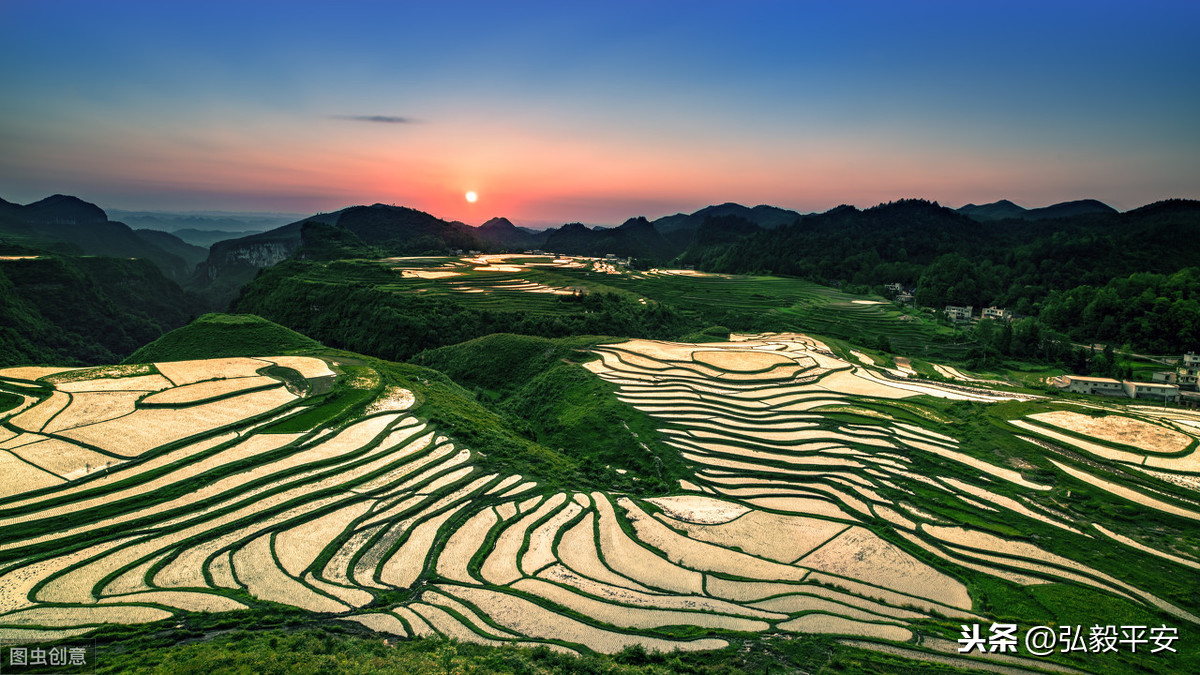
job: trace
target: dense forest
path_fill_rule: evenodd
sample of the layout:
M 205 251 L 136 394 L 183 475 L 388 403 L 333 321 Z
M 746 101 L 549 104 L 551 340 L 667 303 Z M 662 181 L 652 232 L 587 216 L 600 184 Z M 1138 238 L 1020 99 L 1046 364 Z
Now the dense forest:
M 8 245 L 0 248 L 1 255 L 42 255 L 35 258 L 0 261 L 0 361 L 0 365 L 46 364 L 61 365 L 91 365 L 117 362 L 164 333 L 190 321 L 197 303 L 147 259 L 59 256 L 42 251 Z
M 715 272 L 787 274 L 854 289 L 882 291 L 885 284 L 897 283 L 914 288 L 917 305 L 939 308 L 947 304 L 1003 307 L 1041 322 L 1037 332 L 1056 331 L 1078 341 L 1112 341 L 1142 351 L 1173 353 L 1195 348 L 1200 334 L 1200 280 L 1195 269 L 1195 243 L 1200 237 L 1200 201 L 1170 200 L 1120 214 L 1094 214 L 1036 221 L 1010 219 L 981 223 L 937 204 L 919 200 L 903 200 L 860 211 L 847 205 L 773 230 L 753 231 L 751 222 L 739 225 L 748 235 L 732 243 L 719 237 L 699 238 L 680 260 Z

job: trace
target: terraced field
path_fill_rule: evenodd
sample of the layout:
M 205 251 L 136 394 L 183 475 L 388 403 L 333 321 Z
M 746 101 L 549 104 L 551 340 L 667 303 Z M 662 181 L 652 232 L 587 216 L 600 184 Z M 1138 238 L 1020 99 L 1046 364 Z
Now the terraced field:
M 895 351 L 927 357 L 961 358 L 970 345 L 956 342 L 954 332 L 919 312 L 905 311 L 881 299 L 854 295 L 794 278 L 716 274 L 684 270 L 656 269 L 642 272 L 627 270 L 602 260 L 569 257 L 504 255 L 473 258 L 426 258 L 388 259 L 380 262 L 403 275 L 400 281 L 387 285 L 393 291 L 452 296 L 457 301 L 475 308 L 543 314 L 574 311 L 572 307 L 556 301 L 556 296 L 572 294 L 573 289 L 624 294 L 645 303 L 662 302 L 694 316 L 736 324 L 748 322 L 772 330 L 798 330 L 873 345 L 885 338 Z
M 661 432 L 693 470 L 675 493 L 644 498 L 593 491 L 554 491 L 517 475 L 482 469 L 479 456 L 420 417 L 422 392 L 386 387 L 378 373 L 343 358 L 283 357 L 235 358 L 83 370 L 11 369 L 0 371 L 0 389 L 23 400 L 1 417 L 0 454 L 8 470 L 0 484 L 0 640 L 44 640 L 89 632 L 106 623 L 145 624 L 196 612 L 239 612 L 281 604 L 395 636 L 439 635 L 482 644 L 544 645 L 557 651 L 614 653 L 636 644 L 653 651 L 718 649 L 762 635 L 821 634 L 854 641 L 855 646 L 968 668 L 990 655 L 957 656 L 960 625 L 1023 616 L 1021 607 L 996 607 L 993 599 L 1035 588 L 1084 605 L 1098 599 L 1147 622 L 1178 627 L 1184 641 L 1199 634 L 1196 600 L 1181 592 L 1200 566 L 1194 542 L 1142 539 L 1107 517 L 1090 520 L 1056 502 L 1067 487 L 1174 524 L 1200 519 L 1200 508 L 1153 472 L 1185 481 L 1199 474 L 1196 415 L 1133 406 L 1073 417 L 1029 396 L 973 386 L 893 379 L 874 367 L 842 361 L 823 343 L 800 334 L 762 334 L 702 345 L 637 340 L 597 347 L 587 369 L 617 387 L 617 396 L 662 423 Z M 944 422 L 946 406 L 977 404 L 1032 411 L 1001 433 L 1048 457 L 1039 470 L 980 452 Z M 313 393 L 334 377 L 377 398 L 364 414 L 334 425 L 288 423 L 311 413 Z M 1094 662 L 1058 654 L 1051 660 L 1005 657 L 1004 668 L 1105 670 Z M 1153 586 L 1146 573 L 1097 550 L 1156 566 L 1178 577 Z M 1154 447 L 1121 446 L 1140 425 L 1153 426 Z M 308 387 L 286 386 L 271 368 L 289 367 Z M 1129 464 L 1131 471 L 1114 476 L 1111 462 Z
M 401 280 L 386 287 L 394 291 L 454 296 L 455 300 L 473 308 L 543 314 L 550 314 L 566 311 L 557 296 L 573 295 L 571 279 L 554 274 L 560 270 L 591 269 L 600 263 L 594 260 L 542 256 L 485 255 L 473 258 L 398 258 L 381 261 L 388 267 L 401 273 Z

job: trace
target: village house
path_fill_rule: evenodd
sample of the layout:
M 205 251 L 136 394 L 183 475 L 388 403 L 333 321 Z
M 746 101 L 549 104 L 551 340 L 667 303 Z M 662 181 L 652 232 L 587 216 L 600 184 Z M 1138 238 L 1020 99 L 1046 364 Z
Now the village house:
M 1127 396 L 1125 389 L 1120 381 L 1110 378 L 1070 375 L 1065 377 L 1067 391 L 1074 393 L 1123 397 Z
M 1177 385 L 1154 382 L 1146 382 L 1124 381 L 1123 386 L 1125 393 L 1129 398 L 1138 399 L 1148 399 L 1161 400 L 1165 402 L 1177 402 L 1179 398 L 1179 389 Z
M 990 318 L 996 320 L 1008 322 L 1012 320 L 1013 316 L 1011 311 L 1003 308 L 991 307 L 982 309 L 981 312 L 982 318 Z
M 958 323 L 961 322 L 968 322 L 972 319 L 973 311 L 973 306 L 959 306 L 947 305 L 944 311 L 948 320 Z
M 1061 387 L 1072 393 L 1156 400 L 1175 404 L 1180 401 L 1180 386 L 1161 381 L 1145 382 L 1131 381 L 1120 381 L 1112 378 L 1069 375 L 1063 378 L 1066 384 Z
M 1200 354 L 1188 352 L 1184 355 L 1181 364 L 1177 367 L 1175 383 L 1182 389 L 1194 391 L 1200 389 L 1198 385 L 1198 380 L 1200 380 Z

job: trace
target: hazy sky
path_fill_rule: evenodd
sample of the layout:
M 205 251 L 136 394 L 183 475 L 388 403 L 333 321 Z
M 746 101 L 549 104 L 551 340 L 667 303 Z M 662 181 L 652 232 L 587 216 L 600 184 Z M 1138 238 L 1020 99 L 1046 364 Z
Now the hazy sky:
M 1009 198 L 1028 207 L 1081 198 L 1097 198 L 1123 210 L 1168 197 L 1200 197 L 1200 2 L 1015 1 L 746 2 L 578 3 L 218 2 L 0 1 L 0 197 L 23 204 L 57 192 L 73 194 L 108 208 L 326 211 L 361 203 L 395 203 L 475 224 L 499 214 L 524 224 L 618 223 L 635 214 L 653 217 L 727 201 L 821 211 L 845 202 L 865 206 L 905 197 L 924 197 L 952 206 Z M 470 189 L 480 194 L 474 205 L 462 197 Z

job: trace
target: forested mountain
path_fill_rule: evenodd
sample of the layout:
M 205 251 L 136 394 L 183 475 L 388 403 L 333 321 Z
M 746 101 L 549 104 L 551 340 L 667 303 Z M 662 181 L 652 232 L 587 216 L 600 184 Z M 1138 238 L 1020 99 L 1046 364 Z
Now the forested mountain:
M 627 256 L 665 262 L 682 252 L 682 247 L 669 242 L 644 216 L 628 220 L 618 227 L 609 229 L 593 228 L 577 223 L 568 224 L 556 230 L 551 230 L 543 246 L 550 251 L 571 255 L 601 256 L 611 254 L 622 257 Z
M 198 266 L 203 250 L 165 232 L 132 229 L 109 220 L 101 208 L 73 197 L 58 195 L 24 206 L 0 200 L 0 239 L 66 254 L 98 255 L 151 260 L 172 280 L 187 279 L 187 289 L 206 298 L 203 304 L 180 300 L 187 313 L 224 308 L 261 269 L 291 258 L 328 261 L 346 258 L 446 254 L 458 249 L 492 252 L 540 249 L 569 255 L 634 257 L 651 264 L 685 263 L 708 271 L 742 273 L 766 272 L 804 277 L 824 284 L 874 288 L 897 282 L 916 289 L 916 303 L 934 308 L 945 305 L 1002 306 L 1041 321 L 1075 340 L 1111 340 L 1161 352 L 1195 347 L 1200 321 L 1191 300 L 1197 295 L 1194 244 L 1200 234 L 1200 202 L 1172 199 L 1120 214 L 1094 199 L 1069 202 L 1039 209 L 1025 209 L 1007 201 L 952 210 L 924 200 L 904 200 L 861 210 L 849 205 L 807 216 L 769 206 L 748 207 L 727 203 L 651 221 L 639 216 L 611 229 L 573 223 L 541 232 L 517 227 L 505 218 L 493 218 L 479 227 L 444 220 L 414 209 L 378 204 L 315 215 L 271 230 L 213 244 Z M 176 289 L 162 297 L 186 298 Z
M 1027 220 L 1038 220 L 1100 214 L 1116 214 L 1117 210 L 1092 198 L 1061 203 L 1041 208 L 1027 209 L 1007 200 L 981 205 L 969 204 L 957 209 L 958 212 L 979 221 L 984 222 L 1013 218 Z
M 513 225 L 507 218 L 497 217 L 489 220 L 481 225 L 477 231 L 477 235 L 484 241 L 492 245 L 517 250 L 540 248 L 545 242 L 547 233 Z
M 153 262 L 169 278 L 179 282 L 189 278 L 196 263 L 189 263 L 188 258 L 196 259 L 200 256 L 186 243 L 167 233 L 144 234 L 135 231 L 123 223 L 110 221 L 105 212 L 96 205 L 71 196 L 56 195 L 24 206 L 0 200 L 0 240 L 25 244 L 70 254 L 130 258 L 144 258 Z
M 1200 312 L 1192 299 L 1200 296 L 1197 275 L 1183 270 L 1198 264 L 1195 243 L 1200 235 L 1200 201 L 1167 200 L 1124 213 L 1097 213 L 1039 220 L 1007 219 L 981 224 L 960 213 L 923 200 L 905 200 L 862 210 L 846 205 L 775 230 L 757 232 L 735 242 L 695 243 L 682 258 L 706 270 L 721 272 L 772 272 L 804 277 L 823 283 L 876 287 L 897 282 L 916 289 L 916 303 L 937 308 L 947 304 L 1006 307 L 1024 315 L 1036 315 L 1050 327 L 1080 340 L 1113 339 L 1145 349 L 1171 352 L 1195 348 L 1200 332 Z
M 0 260 L 0 365 L 43 363 L 58 365 L 90 365 L 116 362 L 165 332 L 189 322 L 198 304 L 146 259 L 64 256 L 42 251 L 5 246 L 2 252 L 7 255 L 33 255 L 37 258 Z
M 795 222 L 801 215 L 794 211 L 766 205 L 760 205 L 752 208 L 733 203 L 723 204 L 705 207 L 691 214 L 680 213 L 660 218 L 653 221 L 656 228 L 664 234 L 679 230 L 696 230 L 709 218 L 733 216 L 743 219 L 765 229 L 771 229 Z
M 493 218 L 477 228 L 455 221 L 446 221 L 410 208 L 379 204 L 351 207 L 333 213 L 319 214 L 269 231 L 212 244 L 207 260 L 199 266 L 188 287 L 207 296 L 211 309 L 223 309 L 241 287 L 255 277 L 257 271 L 293 256 L 304 245 L 303 258 L 330 259 L 344 256 L 349 234 L 377 255 L 445 255 L 456 249 L 495 252 L 541 249 L 571 255 L 602 256 L 606 254 L 635 257 L 664 264 L 682 252 L 695 234 L 689 226 L 676 229 L 668 239 L 645 217 L 632 218 L 616 228 L 592 228 L 576 222 L 541 232 L 517 227 L 505 218 Z M 750 214 L 772 224 L 791 213 L 770 207 L 747 208 L 729 204 L 709 209 Z M 345 232 L 312 229 L 309 233 L 339 250 L 322 251 L 316 241 L 303 242 L 302 227 L 308 221 L 339 227 Z
M 189 243 L 173 233 L 150 229 L 139 229 L 134 231 L 135 235 L 147 242 L 163 250 L 184 260 L 189 267 L 189 272 L 206 259 L 208 253 L 207 248 Z

